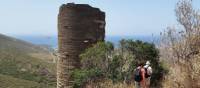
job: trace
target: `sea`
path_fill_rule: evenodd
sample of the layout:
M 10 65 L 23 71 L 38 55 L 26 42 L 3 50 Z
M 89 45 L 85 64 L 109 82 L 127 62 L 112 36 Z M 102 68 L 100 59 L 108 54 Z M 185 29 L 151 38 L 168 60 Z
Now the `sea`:
M 33 36 L 21 35 L 17 35 L 19 36 L 14 36 L 14 37 L 28 42 L 39 45 L 45 45 L 53 48 L 57 48 L 58 46 L 58 42 L 57 38 L 58 39 L 56 35 L 54 36 Z M 157 45 L 159 42 L 160 36 L 145 35 L 143 36 L 139 35 L 141 36 L 107 36 L 105 37 L 105 41 L 109 41 L 113 43 L 116 47 L 117 46 L 119 45 L 119 41 L 123 39 L 126 39 L 139 40 L 146 42 L 153 43 Z

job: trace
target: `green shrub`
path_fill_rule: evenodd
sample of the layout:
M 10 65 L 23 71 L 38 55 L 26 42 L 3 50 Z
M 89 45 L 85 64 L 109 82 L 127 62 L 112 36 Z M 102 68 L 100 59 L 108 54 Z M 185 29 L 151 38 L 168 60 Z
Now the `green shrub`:
M 73 74 L 75 82 L 75 87 L 79 87 L 85 83 L 89 80 L 95 80 L 94 78 L 98 76 L 98 75 L 100 71 L 104 78 L 105 77 L 110 79 L 114 82 L 118 82 L 123 81 L 129 82 L 134 81 L 133 78 L 134 70 L 137 66 L 138 63 L 143 60 L 144 61 L 150 61 L 153 69 L 152 80 L 150 81 L 154 81 L 152 85 L 158 85 L 162 78 L 165 73 L 167 72 L 163 65 L 159 60 L 159 52 L 155 45 L 151 43 L 145 42 L 138 40 L 126 40 L 124 39 L 120 41 L 120 46 L 116 49 L 114 49 L 114 47 L 112 43 L 108 42 L 99 42 L 95 45 L 92 47 L 88 48 L 85 52 L 80 55 L 81 60 L 81 64 L 84 66 L 81 69 L 77 70 L 75 70 Z
M 159 57 L 159 52 L 158 50 L 153 43 L 144 42 L 139 40 L 124 40 L 124 39 L 120 41 L 120 49 L 124 51 L 122 52 L 128 52 L 132 54 L 132 55 L 136 57 L 135 58 L 129 71 L 129 72 L 126 73 L 127 79 L 131 79 L 131 75 L 133 75 L 133 69 L 135 69 L 138 63 L 139 62 L 143 60 L 143 61 L 147 61 L 147 60 L 151 62 L 151 67 L 152 65 L 153 71 L 152 77 L 151 79 L 152 85 L 156 86 L 160 84 L 161 80 L 163 79 L 163 75 L 167 73 L 167 69 L 162 65 L 164 64 L 160 62 Z
M 121 80 L 123 80 L 122 71 L 121 72 L 122 68 L 122 64 L 123 66 L 122 61 L 122 56 L 120 55 L 115 55 L 109 65 L 109 78 L 111 79 L 115 82 Z
M 96 67 L 100 69 L 105 73 L 107 73 L 108 67 L 109 61 L 110 63 L 110 59 L 109 57 L 112 53 L 114 47 L 112 43 L 108 42 L 98 42 L 98 43 L 94 45 L 94 46 L 87 49 L 86 50 L 85 52 L 80 55 L 82 67 L 86 69 L 90 69 Z
M 79 88 L 84 85 L 84 84 L 92 79 L 94 79 L 100 77 L 102 73 L 100 69 L 95 68 L 93 69 L 75 69 L 72 73 L 72 77 L 74 80 L 74 86 L 72 87 L 76 88 Z

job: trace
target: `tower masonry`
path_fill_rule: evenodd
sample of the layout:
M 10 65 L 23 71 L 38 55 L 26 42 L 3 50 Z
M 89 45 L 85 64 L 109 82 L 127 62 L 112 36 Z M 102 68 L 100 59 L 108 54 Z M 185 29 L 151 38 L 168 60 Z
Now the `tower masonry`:
M 58 59 L 57 66 L 57 88 L 71 88 L 73 84 L 73 79 L 71 78 L 71 74 L 72 70 L 76 68 L 80 68 L 80 60 L 79 55 L 87 48 L 93 44 L 97 43 L 99 41 L 104 41 L 105 33 L 105 13 L 101 11 L 97 8 L 92 7 L 86 4 L 81 4 L 67 3 L 69 4 L 64 4 L 60 7 L 58 17 L 58 51 L 60 55 L 60 58 Z

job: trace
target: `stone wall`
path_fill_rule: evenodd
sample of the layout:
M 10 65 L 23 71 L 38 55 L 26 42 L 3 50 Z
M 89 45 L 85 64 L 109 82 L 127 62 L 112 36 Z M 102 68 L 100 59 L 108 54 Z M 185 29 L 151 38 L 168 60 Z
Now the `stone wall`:
M 75 68 L 80 68 L 80 63 L 79 54 L 83 52 L 85 49 L 98 41 L 104 41 L 105 33 L 105 13 L 101 11 L 97 8 L 92 7 L 86 4 L 79 4 L 70 3 L 66 4 L 63 4 L 60 8 L 58 16 L 58 45 L 59 43 L 58 50 L 60 55 L 60 59 L 58 60 L 57 69 L 57 88 L 70 88 L 73 84 L 73 80 L 70 76 L 70 72 Z

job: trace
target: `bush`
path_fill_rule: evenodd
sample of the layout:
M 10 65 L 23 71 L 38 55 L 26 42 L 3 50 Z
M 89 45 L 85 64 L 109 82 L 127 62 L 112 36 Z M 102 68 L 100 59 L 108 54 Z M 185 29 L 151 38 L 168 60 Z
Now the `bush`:
M 160 48 L 161 53 L 161 57 L 168 63 L 170 70 L 170 74 L 167 75 L 166 78 L 167 81 L 162 84 L 170 88 L 174 87 L 178 87 L 178 88 L 182 87 L 186 88 L 190 87 L 195 88 L 199 87 L 198 77 L 195 75 L 199 75 L 198 73 L 197 67 L 199 70 L 197 63 L 199 63 L 198 59 L 200 58 L 196 57 L 200 54 L 200 27 L 200 13 L 199 9 L 196 9 L 193 7 L 192 0 L 180 0 L 177 4 L 175 9 L 176 17 L 178 24 L 175 26 L 171 26 L 167 28 L 167 30 L 162 33 Z
M 110 57 L 112 52 L 114 48 L 113 44 L 109 42 L 98 42 L 98 43 L 94 45 L 94 46 L 87 49 L 86 50 L 85 52 L 80 55 L 82 67 L 85 69 L 97 68 L 101 69 L 101 71 L 102 71 L 106 74 L 108 69 L 108 65 L 109 65 L 111 59 Z
M 123 66 L 122 61 L 123 63 L 122 58 L 122 56 L 120 55 L 115 55 L 109 65 L 109 78 L 111 79 L 115 82 L 121 80 L 123 80 L 122 70 L 121 72 L 122 69 L 122 64 Z
M 159 52 L 158 50 L 153 43 L 144 42 L 139 40 L 133 41 L 135 40 L 124 40 L 124 39 L 120 41 L 120 47 L 121 51 L 130 53 L 134 56 L 135 56 L 134 60 L 132 60 L 130 68 L 128 72 L 126 72 L 127 79 L 131 81 L 132 76 L 130 75 L 133 75 L 133 71 L 136 67 L 138 63 L 138 62 L 143 61 L 147 61 L 147 60 L 151 62 L 151 67 L 152 65 L 153 71 L 152 77 L 151 79 L 152 85 L 156 86 L 160 85 L 160 83 L 163 77 L 163 74 L 167 73 L 167 68 L 166 70 L 160 61 L 159 58 Z M 134 58 L 129 58 L 132 59 Z
M 79 88 L 85 84 L 87 82 L 91 80 L 89 79 L 93 79 L 93 80 L 101 76 L 102 73 L 100 69 L 95 68 L 93 69 L 75 69 L 72 73 L 72 77 L 74 80 L 74 86 L 72 87 L 77 88 Z
M 124 39 L 120 41 L 120 47 L 119 47 L 115 49 L 114 48 L 113 44 L 109 42 L 99 42 L 92 47 L 88 48 L 85 52 L 80 55 L 81 60 L 82 68 L 74 71 L 75 86 L 80 87 L 80 86 L 85 84 L 86 83 L 90 80 L 95 80 L 95 78 L 99 76 L 100 72 L 103 78 L 104 76 L 105 78 L 110 79 L 114 82 L 120 82 L 124 81 L 129 83 L 134 81 L 133 78 L 134 70 L 137 66 L 138 62 L 142 60 L 146 61 L 149 60 L 153 69 L 153 71 L 152 80 L 154 85 L 158 85 L 161 80 L 164 73 L 166 72 L 162 65 L 159 61 L 159 52 L 157 48 L 156 48 L 154 44 L 145 42 L 138 40 L 126 40 Z

